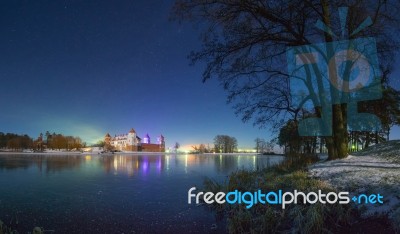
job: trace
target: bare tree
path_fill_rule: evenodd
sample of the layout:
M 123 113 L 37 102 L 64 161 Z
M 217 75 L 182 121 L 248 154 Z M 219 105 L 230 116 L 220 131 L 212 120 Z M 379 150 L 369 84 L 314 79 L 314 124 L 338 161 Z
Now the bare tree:
M 237 139 L 234 137 L 233 137 L 226 135 L 218 135 L 214 138 L 214 142 L 215 152 L 220 153 L 232 153 L 236 151 L 238 146 Z
M 255 145 L 256 143 L 255 147 L 256 153 L 258 153 L 262 152 L 261 149 L 262 144 L 263 140 L 263 139 L 257 137 L 255 140 Z
M 177 142 L 176 142 L 173 148 L 174 148 L 175 152 L 177 152 L 180 147 L 180 144 Z
M 195 152 L 202 153 L 207 153 L 211 152 L 209 150 L 205 145 L 206 144 L 201 144 L 198 146 L 195 145 L 193 146 L 192 147 Z
M 190 57 L 192 64 L 201 61 L 206 61 L 206 67 L 203 74 L 203 82 L 216 76 L 223 87 L 228 93 L 228 102 L 232 104 L 236 114 L 241 115 L 243 121 L 253 120 L 254 124 L 263 127 L 270 125 L 275 130 L 282 126 L 289 118 L 297 121 L 301 108 L 293 105 L 289 88 L 289 76 L 287 70 L 286 51 L 289 46 L 298 46 L 337 40 L 330 34 L 315 27 L 315 23 L 319 20 L 330 29 L 337 32 L 342 29 L 337 11 L 338 7 L 348 6 L 349 12 L 345 32 L 349 40 L 361 37 L 375 37 L 382 71 L 389 71 L 392 64 L 394 53 L 398 48 L 398 21 L 399 1 L 372 1 L 361 0 L 353 1 L 302 0 L 284 1 L 199 0 L 177 0 L 173 9 L 172 18 L 176 20 L 194 22 L 204 29 L 201 35 L 202 47 L 199 51 L 191 52 Z M 348 140 L 347 131 L 347 105 L 333 103 L 332 108 L 332 135 L 325 138 L 330 159 L 346 157 L 348 153 L 347 144 Z M 359 31 L 355 30 L 368 15 L 371 19 L 371 25 L 367 29 Z M 321 116 L 320 106 L 315 105 L 315 115 Z

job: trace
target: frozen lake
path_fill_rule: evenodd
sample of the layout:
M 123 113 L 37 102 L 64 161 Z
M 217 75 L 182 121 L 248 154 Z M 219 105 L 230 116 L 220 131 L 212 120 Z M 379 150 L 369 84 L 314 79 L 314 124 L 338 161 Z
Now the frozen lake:
M 160 233 L 177 232 L 211 232 L 212 225 L 217 223 L 219 233 L 224 231 L 224 222 L 216 221 L 213 213 L 208 210 L 203 206 L 187 205 L 187 190 L 194 186 L 201 190 L 205 176 L 219 181 L 224 181 L 231 172 L 241 169 L 254 170 L 267 167 L 280 162 L 283 156 L 239 155 L 115 155 L 108 156 L 90 155 L 58 156 L 9 154 L 11 155 L 0 155 L 0 220 L 21 233 L 31 232 L 34 226 L 42 227 L 46 230 L 53 230 L 57 233 L 113 233 L 156 232 Z

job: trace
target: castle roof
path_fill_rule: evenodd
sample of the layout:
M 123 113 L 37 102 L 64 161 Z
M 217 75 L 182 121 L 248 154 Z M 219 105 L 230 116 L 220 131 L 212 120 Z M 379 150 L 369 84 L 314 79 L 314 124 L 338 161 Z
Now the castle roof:
M 132 127 L 131 130 L 130 129 L 129 133 L 136 133 L 136 132 Z
M 107 137 L 111 137 L 109 133 L 108 133 L 104 136 Z
M 150 138 L 150 135 L 149 137 L 148 132 L 145 137 L 146 138 Z

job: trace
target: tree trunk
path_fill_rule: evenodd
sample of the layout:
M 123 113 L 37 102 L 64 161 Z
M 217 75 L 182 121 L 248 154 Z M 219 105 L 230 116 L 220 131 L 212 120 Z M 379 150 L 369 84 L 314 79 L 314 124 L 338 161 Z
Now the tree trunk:
M 326 137 L 325 140 L 326 145 L 328 153 L 328 159 L 330 159 L 335 158 L 336 152 L 332 137 Z
M 332 105 L 332 142 L 329 143 L 328 152 L 328 160 L 338 159 L 347 157 L 348 153 L 348 143 L 347 120 L 347 104 L 335 104 L 334 102 L 339 100 L 339 95 L 340 95 L 336 89 L 331 87 L 330 90 L 333 104 Z M 331 28 L 329 9 L 329 2 L 326 0 L 322 0 L 323 14 L 323 21 L 328 28 Z M 335 52 L 333 45 L 329 43 L 333 41 L 332 36 L 325 32 L 324 34 L 327 45 L 327 56 L 329 57 L 334 56 Z M 330 79 L 338 79 L 337 75 L 336 64 L 334 61 L 328 68 L 328 71 Z
M 370 143 L 370 133 L 368 132 L 366 132 L 366 138 L 365 147 L 363 148 L 368 148 Z
M 347 119 L 347 106 L 346 102 L 341 104 L 333 104 L 332 107 L 332 143 L 331 141 L 332 146 L 328 148 L 328 160 L 340 159 L 348 156 L 348 142 Z M 336 65 L 329 68 L 329 76 L 337 77 L 336 70 Z M 338 95 L 337 91 L 331 88 L 331 94 L 334 96 Z M 338 100 L 337 96 L 333 100 Z
M 347 120 L 347 104 L 340 104 L 342 105 L 338 105 L 339 113 L 338 111 L 338 116 L 333 115 L 333 128 L 334 140 L 336 145 L 337 153 L 337 157 L 335 158 L 344 158 L 348 156 L 348 141 Z M 334 120 L 336 119 L 337 121 Z

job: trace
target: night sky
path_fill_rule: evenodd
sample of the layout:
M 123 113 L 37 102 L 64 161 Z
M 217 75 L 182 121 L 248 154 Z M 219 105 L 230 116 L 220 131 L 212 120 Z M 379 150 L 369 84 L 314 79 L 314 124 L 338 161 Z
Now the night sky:
M 28 134 L 32 137 L 37 137 L 39 133 L 47 131 L 79 136 L 88 143 L 94 143 L 102 139 L 107 132 L 113 135 L 127 132 L 133 127 L 142 138 L 147 132 L 154 140 L 161 132 L 166 138 L 168 148 L 177 142 L 186 147 L 194 144 L 211 143 L 216 134 L 226 134 L 238 138 L 239 148 L 253 148 L 255 137 L 271 138 L 268 128 L 261 130 L 249 123 L 242 123 L 239 117 L 235 116 L 233 109 L 226 104 L 226 94 L 215 79 L 202 84 L 201 77 L 204 64 L 189 66 L 188 53 L 200 47 L 199 30 L 188 24 L 180 24 L 168 20 L 173 1 L 0 1 L 0 8 L 0 115 L 1 131 L 22 134 Z M 398 138 L 400 134 L 394 129 L 392 137 Z
M 188 24 L 181 24 L 168 20 L 173 1 L 0 1 L 0 97 L 1 109 L 0 120 L 2 132 L 10 132 L 37 137 L 39 133 L 47 131 L 79 136 L 88 143 L 94 143 L 99 140 L 108 132 L 113 135 L 127 132 L 133 127 L 142 138 L 147 132 L 155 140 L 157 135 L 162 134 L 166 137 L 167 147 L 171 147 L 177 140 L 182 146 L 204 143 L 212 143 L 215 135 L 226 134 L 237 137 L 240 147 L 254 147 L 255 137 L 270 138 L 268 129 L 261 130 L 249 123 L 243 124 L 232 108 L 226 104 L 226 95 L 215 79 L 202 84 L 201 77 L 204 64 L 190 66 L 187 56 L 191 51 L 200 47 L 199 30 Z

